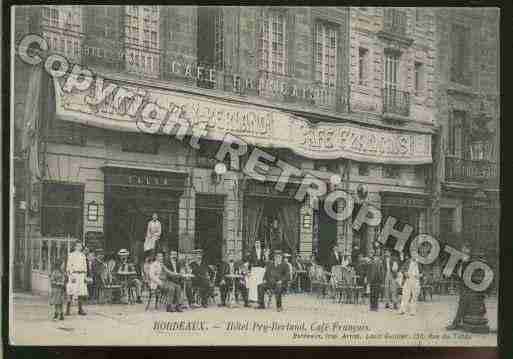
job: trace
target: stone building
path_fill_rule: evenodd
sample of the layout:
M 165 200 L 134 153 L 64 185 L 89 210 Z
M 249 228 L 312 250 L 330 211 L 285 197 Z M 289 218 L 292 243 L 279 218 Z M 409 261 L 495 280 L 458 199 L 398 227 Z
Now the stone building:
M 456 240 L 470 242 L 482 250 L 486 260 L 494 269 L 498 269 L 499 199 L 500 127 L 499 10 L 494 8 L 479 9 L 473 8 L 437 9 L 436 16 L 438 56 L 436 63 L 437 85 L 436 94 L 437 119 L 440 129 L 434 150 L 435 163 L 434 170 L 440 181 L 434 185 L 434 195 L 439 201 L 439 235 L 442 241 L 448 242 Z M 485 209 L 477 213 L 475 207 L 476 194 L 483 197 Z
M 441 18 L 433 8 L 118 6 L 48 6 L 16 8 L 16 43 L 29 31 L 44 36 L 50 48 L 44 55 L 59 54 L 93 72 L 91 91 L 63 91 L 67 75 L 52 79 L 40 66 L 30 66 L 15 58 L 15 126 L 22 140 L 20 161 L 27 171 L 16 171 L 27 180 L 16 182 L 16 189 L 23 187 L 26 206 L 17 206 L 25 223 L 17 239 L 25 266 L 34 290 L 41 290 L 54 257 L 65 251 L 70 240 L 81 239 L 91 248 L 100 246 L 110 253 L 128 247 L 134 255 L 141 255 L 146 225 L 154 211 L 162 222 L 162 246 L 185 252 L 201 248 L 211 262 L 219 261 L 231 250 L 239 257 L 251 253 L 257 241 L 264 247 L 278 248 L 305 257 L 316 254 L 322 262 L 336 243 L 346 256 L 370 253 L 380 227 L 366 226 L 354 232 L 350 219 L 337 222 L 325 213 L 325 196 L 316 204 L 310 196 L 295 196 L 305 174 L 319 178 L 327 189 L 343 189 L 354 197 L 357 208 L 367 201 L 381 209 L 384 216 L 393 216 L 414 228 L 414 234 L 438 230 L 438 203 L 430 196 L 440 185 L 433 175 L 432 140 L 436 141 L 443 115 L 437 112 L 438 26 Z M 166 108 L 169 116 L 204 125 L 208 131 L 196 147 L 189 145 L 190 135 L 181 140 L 161 131 L 157 134 L 141 133 L 134 120 L 150 102 Z M 263 182 L 242 172 L 251 151 L 257 148 L 299 170 L 287 183 L 283 182 L 283 168 L 274 161 Z M 237 167 L 231 158 L 214 158 L 227 132 L 245 142 L 248 150 Z M 110 85 L 120 89 L 100 103 L 93 100 Z M 122 89 L 130 101 L 116 100 Z

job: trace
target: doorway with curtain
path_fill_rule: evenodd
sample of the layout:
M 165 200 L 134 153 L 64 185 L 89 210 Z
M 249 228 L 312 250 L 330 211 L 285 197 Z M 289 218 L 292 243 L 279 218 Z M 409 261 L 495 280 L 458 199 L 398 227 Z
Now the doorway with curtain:
M 122 248 L 128 249 L 137 261 L 141 261 L 143 256 L 143 247 L 148 223 L 151 219 L 153 213 L 157 213 L 162 228 L 162 232 L 159 243 L 161 248 L 177 250 L 178 240 L 178 204 L 179 196 L 176 192 L 151 188 L 134 188 L 119 186 L 112 186 L 106 191 L 105 206 L 105 220 L 106 248 L 109 252 L 115 253 Z
M 244 204 L 244 216 L 243 220 L 244 228 L 244 244 L 243 251 L 248 254 L 254 252 L 255 241 L 260 241 L 260 248 L 270 248 L 271 252 L 279 250 L 295 255 L 299 248 L 300 210 L 300 203 L 292 199 L 276 198 L 250 195 L 245 197 Z
M 221 195 L 214 195 L 198 194 L 196 197 L 195 228 L 194 249 L 202 249 L 203 254 L 207 264 L 212 265 L 217 265 L 222 261 L 222 257 L 224 244 L 223 237 L 223 219 L 225 196 Z

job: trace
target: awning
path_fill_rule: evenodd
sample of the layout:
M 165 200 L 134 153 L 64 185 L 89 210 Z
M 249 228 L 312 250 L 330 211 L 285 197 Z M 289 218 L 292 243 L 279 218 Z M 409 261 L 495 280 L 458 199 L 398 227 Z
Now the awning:
M 287 148 L 301 156 L 314 159 L 337 159 L 344 158 L 365 162 L 406 165 L 425 164 L 432 162 L 430 134 L 363 126 L 347 122 L 327 122 L 313 123 L 306 118 L 286 112 L 253 105 L 165 89 L 145 86 L 135 83 L 108 81 L 102 78 L 94 77 L 91 85 L 95 90 L 65 92 L 62 85 L 65 79 L 54 79 L 56 99 L 56 114 L 60 119 L 112 130 L 134 132 L 154 130 L 159 134 L 169 135 L 173 126 L 164 126 L 166 123 L 184 127 L 191 126 L 195 128 L 200 126 L 207 130 L 205 138 L 221 142 L 227 134 L 235 136 L 247 144 L 264 148 Z

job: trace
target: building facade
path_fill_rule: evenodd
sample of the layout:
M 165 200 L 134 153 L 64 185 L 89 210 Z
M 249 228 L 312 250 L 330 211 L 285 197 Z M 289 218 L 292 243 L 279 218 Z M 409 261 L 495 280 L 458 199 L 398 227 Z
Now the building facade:
M 438 60 L 437 61 L 437 94 L 436 99 L 440 129 L 437 146 L 434 150 L 436 161 L 435 172 L 440 181 L 435 187 L 435 195 L 440 198 L 439 227 L 440 238 L 445 242 L 456 241 L 474 242 L 473 246 L 481 250 L 485 259 L 497 273 L 498 267 L 498 248 L 500 209 L 499 183 L 500 143 L 500 122 L 499 15 L 498 9 L 462 9 L 453 8 L 436 10 Z M 484 208 L 476 219 L 476 211 L 473 205 L 477 193 L 484 199 Z M 473 238 L 479 232 L 479 240 Z
M 316 255 L 322 262 L 336 243 L 346 256 L 371 253 L 379 228 L 365 225 L 358 231 L 352 230 L 351 219 L 337 222 L 325 213 L 323 197 L 317 204 L 308 196 L 295 197 L 301 178 L 308 174 L 324 181 L 327 189 L 343 189 L 354 197 L 357 207 L 369 202 L 382 210 L 383 216 L 395 216 L 401 225 L 410 224 L 416 233 L 438 232 L 440 207 L 447 196 L 433 169 L 445 166 L 433 160 L 432 149 L 436 147 L 445 114 L 438 110 L 436 66 L 441 66 L 438 31 L 444 21 L 434 8 L 115 6 L 46 6 L 16 8 L 16 41 L 28 31 L 42 35 L 49 43 L 49 54 L 61 54 L 71 62 L 89 68 L 96 77 L 88 96 L 98 95 L 109 84 L 125 88 L 132 102 L 115 101 L 120 91 L 93 105 L 84 94 L 63 91 L 65 76 L 54 81 L 43 71 L 15 59 L 16 98 L 15 121 L 23 142 L 20 160 L 25 166 L 25 181 L 17 180 L 16 187 L 24 187 L 26 208 L 18 205 L 25 224 L 19 247 L 34 289 L 49 270 L 54 257 L 65 251 L 70 239 L 81 239 L 90 247 L 100 246 L 111 252 L 128 247 L 135 256 L 141 255 L 147 222 L 155 212 L 162 223 L 162 245 L 185 252 L 201 248 L 210 262 L 217 262 L 232 250 L 238 257 L 251 252 L 258 241 L 262 247 L 279 248 L 304 257 Z M 169 135 L 141 133 L 130 119 L 139 98 L 141 107 L 147 100 L 188 119 L 192 124 L 205 124 L 208 131 L 197 146 L 189 146 L 190 135 L 181 140 Z M 242 172 L 251 151 L 257 147 L 274 157 L 263 182 Z M 214 158 L 226 133 L 236 136 L 247 144 L 248 154 L 242 156 L 238 167 L 230 158 Z M 282 183 L 282 168 L 273 160 L 277 158 L 300 171 L 288 184 Z M 28 110 L 28 102 L 38 104 L 36 109 Z

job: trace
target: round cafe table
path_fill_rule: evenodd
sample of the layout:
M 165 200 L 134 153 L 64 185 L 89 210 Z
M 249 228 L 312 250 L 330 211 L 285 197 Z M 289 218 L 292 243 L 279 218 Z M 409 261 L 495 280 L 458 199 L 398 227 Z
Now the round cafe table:
M 224 276 L 226 277 L 224 278 L 231 279 L 232 281 L 232 289 L 231 293 L 233 294 L 228 293 L 229 297 L 228 305 L 231 305 L 235 296 L 235 281 L 242 278 L 242 275 L 238 274 L 228 274 Z

